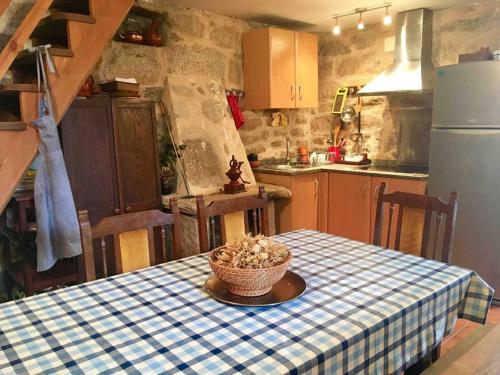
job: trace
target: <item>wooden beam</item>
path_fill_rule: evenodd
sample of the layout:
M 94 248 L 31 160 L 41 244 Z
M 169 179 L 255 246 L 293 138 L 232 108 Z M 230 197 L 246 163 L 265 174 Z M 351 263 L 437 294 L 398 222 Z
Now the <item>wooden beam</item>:
M 3 77 L 18 54 L 23 48 L 25 43 L 29 38 L 31 34 L 40 21 L 44 16 L 52 3 L 52 0 L 37 0 L 32 7 L 0 54 L 0 77 Z M 6 0 L 0 0 L 1 2 Z
M 0 0 L 0 16 L 2 15 L 9 5 L 11 1 L 12 0 Z

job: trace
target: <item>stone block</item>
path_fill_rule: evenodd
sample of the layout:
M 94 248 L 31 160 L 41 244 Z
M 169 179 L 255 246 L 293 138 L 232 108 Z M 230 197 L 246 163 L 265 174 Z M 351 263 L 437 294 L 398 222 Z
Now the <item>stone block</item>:
M 169 12 L 167 19 L 168 24 L 169 28 L 174 29 L 178 32 L 193 36 L 198 38 L 203 37 L 205 26 L 201 19 L 201 12 L 196 12 L 184 13 L 180 11 Z
M 216 45 L 224 48 L 235 49 L 242 49 L 242 35 L 240 30 L 232 26 L 225 25 L 218 28 L 213 29 L 209 35 L 209 39 L 215 43 Z
M 224 114 L 225 106 L 221 103 L 215 100 L 210 99 L 202 101 L 201 106 L 201 110 L 204 117 L 213 122 L 217 124 L 218 123 L 222 122 L 224 118 Z
M 198 45 L 178 44 L 172 46 L 165 51 L 166 57 L 167 69 L 168 73 L 174 73 L 188 75 L 203 75 L 215 79 L 223 79 L 225 71 L 225 60 L 223 55 L 215 49 Z
M 139 83 L 145 85 L 156 85 L 164 80 L 165 75 L 161 58 L 158 53 L 159 48 L 153 48 L 146 46 L 122 43 L 116 42 L 112 42 L 111 47 L 106 50 L 103 57 L 105 63 L 101 64 L 99 71 L 100 78 L 105 80 L 117 77 L 123 77 L 128 78 L 132 77 L 136 78 Z

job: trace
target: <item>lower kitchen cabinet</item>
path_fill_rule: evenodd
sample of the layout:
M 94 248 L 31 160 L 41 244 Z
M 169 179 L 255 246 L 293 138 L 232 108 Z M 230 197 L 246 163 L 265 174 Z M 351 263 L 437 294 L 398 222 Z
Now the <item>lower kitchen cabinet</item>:
M 282 186 L 291 190 L 293 197 L 289 200 L 283 199 L 275 201 L 275 211 L 277 234 L 298 229 L 310 229 L 322 231 L 367 243 L 371 243 L 373 239 L 378 190 L 382 182 L 387 183 L 386 192 L 400 191 L 421 194 L 426 194 L 426 181 L 396 178 L 376 177 L 356 173 L 334 172 L 321 172 L 298 175 L 279 175 L 271 173 L 255 173 L 256 181 Z M 383 232 L 383 238 L 387 238 L 387 226 Z M 415 218 L 415 227 L 418 227 L 418 217 Z M 416 244 L 407 244 L 415 248 Z
M 371 206 L 370 202 L 371 182 L 371 177 L 363 175 L 340 173 L 329 173 L 328 213 L 328 233 L 367 243 L 370 239 L 370 212 Z
M 292 194 L 291 200 L 283 199 L 275 201 L 275 209 L 276 233 L 282 233 L 299 229 L 318 229 L 319 213 L 319 206 L 323 207 L 327 207 L 327 203 L 324 198 L 326 193 L 320 190 L 320 176 L 323 173 L 312 173 L 292 176 L 288 175 L 281 175 L 262 173 L 255 173 L 256 181 L 282 186 L 291 190 Z
M 421 194 L 426 194 L 426 181 L 421 181 L 396 178 L 375 177 L 342 173 L 329 173 L 329 201 L 328 232 L 337 235 L 367 243 L 372 243 L 375 223 L 378 190 L 382 182 L 387 183 L 386 192 L 398 191 Z M 384 245 L 387 237 L 387 220 L 383 232 Z M 394 233 L 392 233 L 390 247 L 394 247 Z M 415 215 L 415 222 L 417 227 L 419 220 Z M 414 244 L 407 244 L 408 248 L 415 247 Z M 388 213 L 388 208 L 386 208 L 386 218 Z

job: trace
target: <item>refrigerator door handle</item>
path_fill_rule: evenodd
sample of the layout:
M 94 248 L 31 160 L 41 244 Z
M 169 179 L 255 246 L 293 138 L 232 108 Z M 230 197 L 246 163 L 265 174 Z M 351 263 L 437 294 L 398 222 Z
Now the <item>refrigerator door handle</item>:
M 432 133 L 444 134 L 461 135 L 473 136 L 475 135 L 479 136 L 486 135 L 493 135 L 500 134 L 500 129 L 432 129 Z

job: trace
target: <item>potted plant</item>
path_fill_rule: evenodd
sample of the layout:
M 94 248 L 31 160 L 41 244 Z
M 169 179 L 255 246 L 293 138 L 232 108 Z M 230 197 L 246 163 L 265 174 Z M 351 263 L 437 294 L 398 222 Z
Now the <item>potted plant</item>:
M 260 166 L 260 162 L 257 154 L 253 153 L 249 153 L 251 154 L 247 155 L 247 158 L 252 169 L 253 168 L 257 168 Z
M 162 135 L 159 142 L 160 149 L 159 158 L 160 171 L 161 187 L 161 191 L 162 195 L 166 195 L 170 194 L 174 192 L 176 188 L 177 178 L 177 171 L 176 166 L 177 160 L 180 155 L 176 155 L 175 148 L 168 137 L 164 135 Z M 178 145 L 177 147 L 178 153 L 186 147 L 183 145 Z

